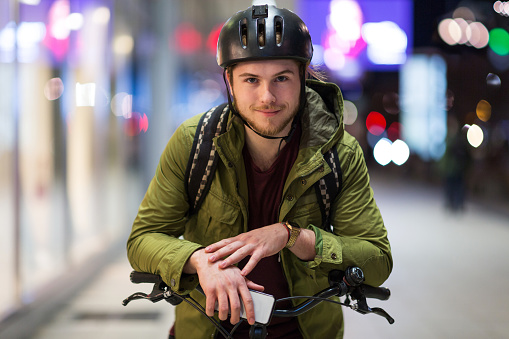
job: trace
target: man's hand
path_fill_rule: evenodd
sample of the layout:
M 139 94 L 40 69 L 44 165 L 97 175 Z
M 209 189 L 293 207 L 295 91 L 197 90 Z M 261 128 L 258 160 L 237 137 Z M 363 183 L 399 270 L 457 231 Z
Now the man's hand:
M 247 256 L 251 256 L 248 262 L 240 273 L 244 276 L 248 275 L 262 258 L 276 254 L 284 248 L 288 240 L 288 232 L 285 226 L 281 223 L 277 223 L 250 231 L 231 238 L 224 239 L 205 248 L 205 253 L 212 253 L 208 258 L 210 262 L 215 262 L 227 256 L 225 259 L 219 262 L 219 267 L 224 269 L 239 262 Z
M 217 300 L 219 317 L 220 320 L 226 320 L 230 310 L 230 322 L 235 325 L 240 319 L 240 314 L 241 306 L 240 299 L 242 299 L 244 306 L 248 323 L 252 325 L 255 321 L 254 308 L 252 298 L 249 289 L 263 291 L 264 287 L 254 283 L 240 274 L 240 269 L 234 266 L 230 266 L 225 268 L 219 268 L 219 263 L 210 262 L 207 255 L 203 249 L 194 252 L 184 266 L 184 272 L 190 274 L 198 273 L 200 284 L 206 296 L 206 313 L 209 317 L 214 315 L 215 306 Z
M 276 254 L 284 248 L 288 241 L 288 231 L 285 225 L 281 223 L 277 223 L 244 233 L 234 237 L 225 239 L 210 245 L 205 248 L 205 252 L 210 253 L 208 260 L 212 263 L 219 262 L 219 267 L 224 269 L 239 262 L 247 256 L 251 256 L 248 262 L 241 271 L 242 276 L 247 276 L 262 258 Z M 302 229 L 295 245 L 289 249 L 300 259 L 306 261 L 315 259 L 315 235 L 312 230 Z

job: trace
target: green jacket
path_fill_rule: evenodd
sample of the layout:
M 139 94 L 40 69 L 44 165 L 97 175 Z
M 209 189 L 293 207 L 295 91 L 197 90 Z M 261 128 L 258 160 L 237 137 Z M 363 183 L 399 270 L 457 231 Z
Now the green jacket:
M 335 84 L 307 81 L 307 103 L 302 116 L 302 132 L 299 153 L 286 181 L 278 221 L 291 220 L 314 231 L 316 236 L 316 256 L 313 261 L 303 262 L 287 249 L 281 251 L 281 261 L 291 295 L 311 295 L 328 286 L 327 273 L 333 269 L 345 270 L 348 266 L 360 266 L 364 272 L 367 284 L 378 286 L 387 279 L 392 269 L 392 257 L 386 229 L 370 188 L 368 174 L 362 151 L 358 143 L 343 127 L 343 99 L 339 89 Z M 220 158 L 210 190 L 197 214 L 188 217 L 188 205 L 184 177 L 199 116 L 189 119 L 178 128 L 168 143 L 162 155 L 154 177 L 141 204 L 127 244 L 128 257 L 134 270 L 159 274 L 173 290 L 183 293 L 190 293 L 204 305 L 204 298 L 193 289 L 198 283 L 197 275 L 187 275 L 182 272 L 184 264 L 194 251 L 224 238 L 231 237 L 247 231 L 248 195 L 242 151 L 244 143 L 244 124 L 230 114 L 227 132 L 214 139 Z M 343 188 L 331 207 L 331 221 L 335 234 L 320 230 L 321 214 L 313 184 L 331 170 L 321 155 L 332 147 L 337 147 L 343 176 Z M 324 302 L 298 318 L 301 332 L 305 338 L 343 338 L 343 325 L 341 306 Z M 176 335 L 184 333 L 186 338 L 210 338 L 215 336 L 215 328 L 205 317 L 184 302 L 176 307 Z

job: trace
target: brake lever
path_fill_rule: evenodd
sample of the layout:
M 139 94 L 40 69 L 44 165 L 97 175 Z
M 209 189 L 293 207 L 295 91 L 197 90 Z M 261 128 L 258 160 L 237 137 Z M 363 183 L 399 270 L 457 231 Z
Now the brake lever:
M 395 321 L 386 311 L 381 308 L 375 307 L 370 309 L 372 310 L 372 314 L 373 313 L 383 317 L 390 323 L 388 324 L 393 324 Z
M 125 306 L 130 302 L 134 300 L 143 299 L 150 299 L 149 295 L 148 295 L 145 293 L 139 292 L 135 292 L 137 293 L 134 293 L 122 301 L 122 305 Z

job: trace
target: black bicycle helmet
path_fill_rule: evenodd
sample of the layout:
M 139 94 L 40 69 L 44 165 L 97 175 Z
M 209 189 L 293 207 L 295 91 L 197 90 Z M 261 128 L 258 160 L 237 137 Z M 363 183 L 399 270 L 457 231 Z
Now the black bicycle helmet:
M 220 32 L 217 47 L 217 64 L 223 68 L 240 61 L 280 58 L 296 59 L 305 63 L 311 62 L 313 49 L 310 35 L 307 26 L 297 15 L 289 10 L 266 5 L 255 5 L 245 10 L 238 12 L 227 21 Z

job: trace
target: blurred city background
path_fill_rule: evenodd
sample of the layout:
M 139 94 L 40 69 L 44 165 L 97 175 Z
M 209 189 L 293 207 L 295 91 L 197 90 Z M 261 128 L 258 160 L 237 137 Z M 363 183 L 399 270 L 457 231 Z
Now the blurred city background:
M 0 338 L 60 338 L 55 331 L 43 328 L 53 321 L 68 325 L 61 338 L 102 338 L 72 321 L 92 319 L 92 324 L 109 338 L 139 338 L 152 330 L 167 331 L 169 305 L 146 305 L 138 313 L 145 321 L 144 328 L 134 314 L 129 322 L 110 309 L 138 287 L 130 286 L 124 246 L 139 204 L 158 163 L 159 156 L 176 127 L 186 119 L 226 100 L 222 71 L 215 62 L 217 36 L 224 22 L 234 13 L 256 3 L 276 4 L 294 11 L 308 24 L 314 45 L 313 64 L 341 87 L 345 100 L 345 128 L 357 138 L 363 148 L 394 251 L 395 270 L 387 284 L 393 288 L 393 301 L 384 302 L 388 311 L 400 316 L 399 333 L 377 318 L 347 319 L 367 333 L 349 329 L 350 338 L 452 338 L 508 338 L 508 294 L 502 288 L 509 286 L 508 256 L 509 212 L 509 1 L 407 0 L 288 0 L 282 1 L 206 0 L 0 0 L 0 269 Z M 93 318 L 92 312 L 62 316 L 77 291 L 82 291 L 95 285 L 84 301 L 102 295 Z M 445 294 L 449 310 L 433 298 L 439 285 L 452 284 Z M 124 328 L 124 332 L 108 332 L 106 328 Z M 377 321 L 381 329 L 374 330 L 370 321 Z M 432 263 L 444 269 L 438 275 Z M 426 295 L 424 305 L 417 294 Z M 413 320 L 412 311 L 421 316 Z M 433 328 L 448 328 L 434 333 Z

